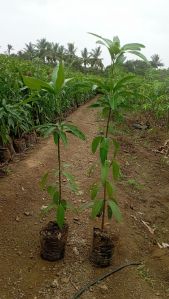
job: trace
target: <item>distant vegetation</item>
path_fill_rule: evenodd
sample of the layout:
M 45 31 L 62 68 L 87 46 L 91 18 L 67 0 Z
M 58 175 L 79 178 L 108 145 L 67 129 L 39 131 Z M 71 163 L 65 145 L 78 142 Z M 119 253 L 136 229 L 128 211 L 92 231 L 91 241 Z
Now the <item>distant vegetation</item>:
M 31 43 L 33 42 L 26 43 L 24 49 L 20 50 L 14 55 L 14 48 L 12 44 L 8 44 L 6 49 L 5 54 L 31 61 L 38 59 L 46 64 L 52 65 L 56 65 L 57 61 L 64 60 L 66 65 L 67 66 L 75 68 L 76 70 L 85 71 L 90 71 L 95 72 L 104 71 L 105 69 L 103 62 L 103 58 L 101 56 L 102 53 L 100 45 L 93 49 L 89 50 L 85 46 L 80 52 L 80 57 L 77 53 L 77 49 L 74 43 L 67 43 L 67 47 L 65 47 L 56 42 L 50 42 L 44 38 L 37 40 L 36 44 Z M 135 73 L 140 75 L 144 75 L 148 68 L 152 68 L 157 69 L 160 67 L 164 66 L 160 59 L 159 54 L 155 54 L 151 56 L 150 65 L 148 66 L 144 61 L 138 60 L 129 60 L 123 63 L 124 70 Z
M 6 54 L 0 54 L 0 144 L 4 144 L 8 142 L 9 136 L 13 138 L 20 138 L 27 132 L 34 130 L 35 126 L 57 119 L 57 108 L 56 101 L 53 96 L 48 94 L 44 90 L 31 92 L 25 85 L 23 81 L 23 75 L 35 77 L 46 81 L 50 81 L 50 76 L 54 67 L 62 60 L 64 60 L 66 76 L 74 78 L 67 86 L 62 96 L 63 100 L 62 110 L 63 114 L 67 111 L 71 110 L 83 103 L 94 95 L 100 92 L 99 87 L 91 81 L 96 82 L 96 79 L 106 81 L 111 71 L 111 66 L 104 67 L 101 55 L 101 49 L 100 45 L 90 51 L 85 47 L 81 52 L 81 56 L 77 56 L 77 49 L 73 43 L 68 43 L 67 48 L 57 43 L 50 43 L 44 38 L 39 40 L 38 39 L 36 44 L 31 43 L 25 44 L 25 48 L 16 54 L 13 53 L 14 49 L 13 45 L 8 44 Z M 141 60 L 120 60 L 116 69 L 116 77 L 118 80 L 129 74 L 135 74 L 132 90 L 135 90 L 135 96 L 125 96 L 121 99 L 123 108 L 147 112 L 148 118 L 153 117 L 158 121 L 160 119 L 164 125 L 169 126 L 169 69 L 161 68 L 163 65 L 158 54 L 154 54 L 148 63 Z M 129 94 L 130 87 L 126 87 L 126 95 Z

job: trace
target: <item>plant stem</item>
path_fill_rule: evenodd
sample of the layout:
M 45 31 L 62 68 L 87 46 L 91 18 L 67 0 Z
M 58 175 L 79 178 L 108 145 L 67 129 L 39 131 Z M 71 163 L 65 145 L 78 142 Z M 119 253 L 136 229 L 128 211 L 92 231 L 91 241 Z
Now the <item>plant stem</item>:
M 61 162 L 60 147 L 60 138 L 58 138 L 58 160 L 59 174 L 59 203 L 61 200 L 61 194 L 62 196 L 61 192 L 62 194 L 61 183 Z
M 108 134 L 109 126 L 111 114 L 111 109 L 109 109 L 109 111 L 107 123 L 105 136 L 107 139 Z
M 62 188 L 61 173 L 61 159 L 60 144 L 60 137 L 59 135 L 58 142 L 58 161 L 59 177 L 59 202 L 60 204 L 62 193 Z M 59 97 L 58 101 L 59 107 L 59 127 L 61 124 L 62 119 L 61 108 L 61 102 Z
M 101 229 L 103 232 L 104 228 L 105 218 L 106 202 L 106 182 L 104 185 L 104 190 L 103 205 L 103 211 L 102 220 Z M 110 120 L 111 114 L 111 109 L 109 109 L 109 113 L 107 121 L 106 131 L 105 136 L 107 139 L 108 133 Z
M 106 182 L 104 185 L 104 190 L 103 205 L 103 211 L 102 220 L 101 229 L 103 232 L 104 228 L 105 220 L 106 204 Z M 106 139 L 108 136 L 109 126 L 111 115 L 111 109 L 110 107 L 107 121 L 107 123 L 105 135 Z M 112 74 L 112 79 L 114 76 L 115 66 L 115 62 L 113 58 L 112 63 L 112 70 L 111 68 Z
M 102 221 L 101 228 L 102 232 L 104 229 L 105 217 L 106 203 L 106 184 L 105 182 L 104 189 L 104 195 L 103 210 Z
M 111 69 L 112 75 L 112 77 L 114 77 L 115 63 L 113 59 L 112 63 L 112 67 Z

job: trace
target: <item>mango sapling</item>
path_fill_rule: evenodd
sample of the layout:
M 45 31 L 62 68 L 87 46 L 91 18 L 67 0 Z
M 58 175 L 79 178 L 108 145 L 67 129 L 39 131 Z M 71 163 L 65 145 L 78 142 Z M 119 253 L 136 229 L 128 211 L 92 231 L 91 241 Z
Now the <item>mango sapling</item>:
M 141 48 L 145 47 L 141 44 L 127 44 L 122 47 L 120 45 L 120 41 L 118 37 L 114 37 L 112 41 L 95 34 L 91 34 L 99 38 L 98 44 L 105 45 L 109 52 L 111 60 L 111 71 L 108 78 L 104 82 L 99 80 L 94 82 L 98 87 L 101 94 L 97 102 L 90 106 L 93 108 L 100 108 L 106 120 L 106 126 L 104 134 L 96 136 L 93 140 L 92 145 L 92 152 L 94 153 L 99 149 L 100 171 L 100 180 L 98 184 L 94 184 L 91 189 L 91 198 L 92 218 L 99 216 L 101 216 L 101 228 L 94 228 L 93 237 L 93 244 L 90 259 L 95 265 L 103 267 L 110 265 L 112 259 L 113 249 L 113 241 L 111 236 L 105 228 L 105 222 L 106 218 L 110 219 L 114 216 L 117 221 L 121 221 L 122 216 L 115 196 L 115 182 L 120 176 L 120 167 L 117 159 L 117 155 L 120 146 L 116 140 L 111 138 L 108 136 L 111 119 L 119 110 L 121 104 L 127 96 L 131 95 L 132 91 L 127 89 L 127 85 L 134 77 L 130 75 L 118 80 L 117 79 L 115 73 L 115 69 L 118 64 L 124 62 L 125 58 L 124 54 L 127 53 L 133 54 L 138 56 L 146 61 L 146 59 L 142 53 L 140 53 Z M 113 145 L 113 155 L 109 153 Z M 101 196 L 99 196 L 99 192 L 101 192 Z
M 65 213 L 70 206 L 67 201 L 63 199 L 62 190 L 62 176 L 64 176 L 68 179 L 70 183 L 74 184 L 72 175 L 64 171 L 63 170 L 61 158 L 61 141 L 66 146 L 68 142 L 67 134 L 71 134 L 85 141 L 85 135 L 74 125 L 69 123 L 62 120 L 62 98 L 65 86 L 72 79 L 65 79 L 64 74 L 64 65 L 61 61 L 54 71 L 52 77 L 52 81 L 49 83 L 34 78 L 28 77 L 23 77 L 24 83 L 30 88 L 34 90 L 44 90 L 48 93 L 53 94 L 56 100 L 56 104 L 58 107 L 59 114 L 59 118 L 57 123 L 49 123 L 39 126 L 38 128 L 43 135 L 46 136 L 53 134 L 53 139 L 57 149 L 58 173 L 58 179 L 56 185 L 47 185 L 48 174 L 47 173 L 42 177 L 41 182 L 41 186 L 47 190 L 52 199 L 52 202 L 45 210 L 46 213 L 52 209 L 54 209 L 56 213 L 55 221 L 50 221 L 40 232 L 41 248 L 41 255 L 44 259 L 51 260 L 56 260 L 60 259 L 64 257 L 65 246 L 67 238 L 68 230 L 68 224 L 65 223 Z

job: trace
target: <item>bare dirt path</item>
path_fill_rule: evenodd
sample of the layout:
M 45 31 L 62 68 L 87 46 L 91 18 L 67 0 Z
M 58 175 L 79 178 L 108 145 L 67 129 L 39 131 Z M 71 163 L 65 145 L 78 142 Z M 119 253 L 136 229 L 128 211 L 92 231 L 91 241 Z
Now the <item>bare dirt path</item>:
M 11 172 L 9 176 L 0 180 L 0 299 L 71 299 L 74 293 L 87 282 L 112 268 L 131 261 L 142 261 L 142 266 L 127 268 L 111 276 L 98 285 L 91 288 L 80 297 L 84 299 L 122 299 L 126 298 L 149 299 L 165 298 L 169 297 L 169 258 L 168 249 L 160 249 L 156 243 L 169 242 L 168 232 L 169 228 L 169 166 L 161 161 L 161 156 L 152 152 L 152 147 L 157 145 L 157 141 L 150 138 L 147 132 L 145 136 L 128 128 L 127 122 L 117 137 L 121 144 L 121 151 L 119 157 L 122 167 L 123 179 L 119 182 L 117 195 L 123 215 L 123 223 L 119 225 L 112 222 L 111 229 L 116 232 L 118 239 L 114 255 L 112 267 L 108 269 L 98 269 L 92 266 L 88 259 L 92 238 L 92 229 L 93 225 L 99 224 L 99 220 L 94 223 L 90 220 L 88 211 L 83 212 L 82 217 L 68 214 L 67 219 L 70 225 L 68 242 L 64 260 L 57 262 L 48 262 L 41 259 L 39 253 L 39 229 L 49 220 L 53 220 L 53 213 L 43 219 L 39 216 L 42 205 L 48 204 L 49 200 L 46 194 L 39 189 L 39 179 L 46 170 L 55 168 L 56 160 L 56 151 L 52 138 L 42 140 L 21 162 L 10 164 Z M 86 104 L 73 113 L 68 119 L 79 126 L 87 136 L 87 141 L 85 142 L 72 138 L 67 149 L 63 149 L 62 160 L 70 165 L 71 172 L 77 177 L 81 192 L 76 196 L 65 188 L 64 197 L 79 205 L 89 200 L 89 187 L 97 178 L 93 175 L 89 176 L 89 171 L 96 158 L 91 154 L 90 145 L 92 138 L 97 134 L 104 123 L 98 120 L 98 115 L 96 111 L 90 110 Z M 147 222 L 151 228 L 155 228 L 154 234 L 150 233 L 142 220 Z M 126 127 L 128 131 L 124 134 Z

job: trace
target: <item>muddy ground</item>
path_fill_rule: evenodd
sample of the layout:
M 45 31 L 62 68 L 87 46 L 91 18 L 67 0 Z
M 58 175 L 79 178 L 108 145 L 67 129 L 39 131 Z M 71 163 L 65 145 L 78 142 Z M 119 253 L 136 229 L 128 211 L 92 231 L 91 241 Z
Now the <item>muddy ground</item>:
M 18 157 L 8 166 L 9 172 L 7 177 L 0 179 L 0 299 L 70 299 L 77 290 L 98 276 L 114 268 L 129 262 L 141 262 L 141 265 L 128 267 L 112 275 L 98 284 L 92 287 L 81 296 L 82 299 L 128 299 L 132 298 L 139 299 L 161 299 L 169 297 L 169 248 L 159 248 L 164 243 L 169 243 L 169 164 L 162 154 L 153 151 L 161 146 L 167 138 L 167 134 L 164 129 L 137 130 L 132 127 L 132 123 L 136 121 L 137 116 L 132 114 L 125 117 L 124 123 L 116 125 L 114 134 L 121 144 L 121 148 L 118 158 L 121 165 L 122 177 L 117 186 L 117 197 L 123 216 L 123 221 L 120 225 L 112 221 L 110 228 L 117 238 L 112 264 L 110 268 L 99 269 L 90 264 L 89 256 L 92 240 L 92 227 L 100 225 L 100 218 L 93 222 L 89 216 L 89 211 L 85 211 L 80 215 L 67 214 L 67 221 L 69 225 L 69 236 L 64 260 L 57 262 L 48 262 L 40 258 L 39 233 L 42 226 L 50 220 L 54 220 L 54 214 L 50 213 L 47 217 L 40 217 L 40 208 L 50 202 L 46 193 L 39 189 L 39 180 L 43 173 L 49 169 L 54 169 L 56 164 L 56 151 L 52 138 L 40 140 L 35 147 Z M 77 205 L 90 201 L 89 193 L 90 185 L 97 180 L 98 170 L 93 175 L 91 166 L 98 158 L 91 154 L 90 146 L 92 138 L 104 128 L 104 121 L 100 119 L 98 112 L 88 108 L 88 103 L 73 113 L 68 119 L 80 127 L 87 134 L 87 141 L 85 142 L 72 138 L 67 148 L 62 150 L 62 162 L 70 165 L 70 169 L 78 181 L 80 192 L 76 196 L 67 188 L 65 180 L 63 181 L 64 189 L 64 197 Z

